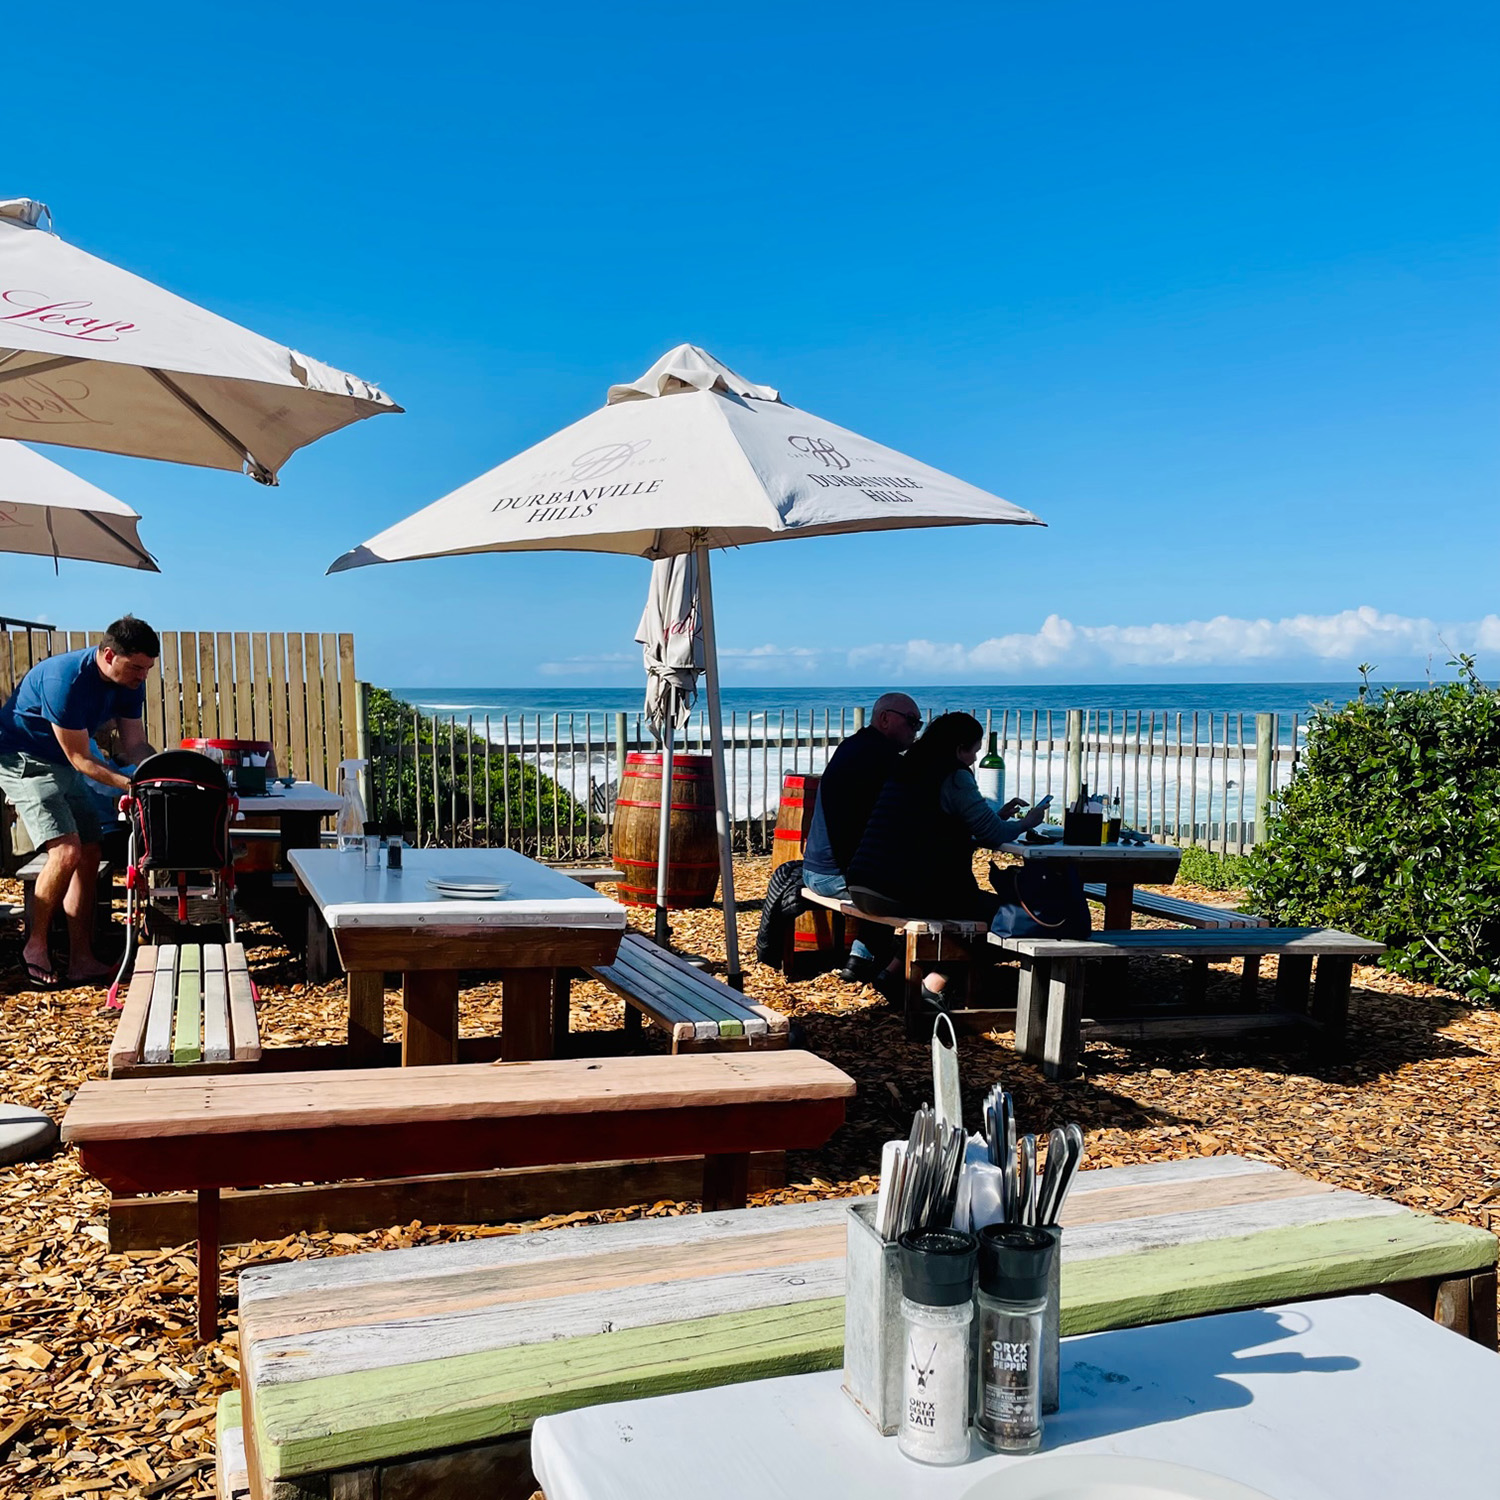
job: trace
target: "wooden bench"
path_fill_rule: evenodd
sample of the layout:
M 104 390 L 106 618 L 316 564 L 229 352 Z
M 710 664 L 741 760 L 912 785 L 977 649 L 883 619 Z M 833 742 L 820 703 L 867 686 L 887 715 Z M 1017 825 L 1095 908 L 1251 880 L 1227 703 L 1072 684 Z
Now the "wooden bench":
M 1189 927 L 1208 929 L 1233 929 L 1270 926 L 1269 920 L 1259 915 L 1249 914 L 1135 887 L 1132 896 L 1132 909 L 1142 914 L 1176 922 Z M 1091 900 L 1102 903 L 1106 900 L 1106 887 L 1103 882 L 1084 884 L 1084 893 Z
M 702 1197 L 706 1207 L 743 1206 L 751 1151 L 815 1148 L 839 1126 L 856 1085 L 839 1069 L 808 1052 L 589 1059 L 324 1072 L 123 1078 L 83 1083 L 64 1117 L 61 1137 L 80 1148 L 83 1166 L 114 1193 L 191 1192 L 197 1195 L 199 1334 L 212 1339 L 217 1325 L 220 1190 L 295 1180 L 330 1184 L 353 1178 L 394 1178 L 659 1156 L 703 1157 Z
M 109 859 L 101 857 L 97 863 L 93 939 L 96 948 L 106 948 L 110 942 L 113 919 L 113 899 L 112 866 Z M 16 877 L 22 883 L 22 914 L 26 931 L 29 935 L 33 927 L 36 882 L 47 861 L 46 852 L 38 852 L 17 871 Z M 65 952 L 69 942 L 66 916 L 60 901 L 52 919 L 48 942 Z
M 527 1434 L 537 1417 L 583 1406 L 841 1366 L 847 1199 L 571 1228 L 454 1244 L 290 1263 L 244 1271 L 239 1277 L 241 1401 L 220 1406 L 220 1462 L 237 1467 L 258 1500 L 528 1495 Z M 1063 1211 L 1062 1332 L 1074 1334 L 1349 1292 L 1382 1291 L 1493 1348 L 1495 1236 L 1258 1162 L 1223 1156 L 1082 1172 Z
M 626 999 L 625 1028 L 628 1038 L 638 1038 L 642 1015 L 671 1033 L 671 1052 L 724 1051 L 787 1047 L 789 1039 L 789 1020 L 781 1013 L 752 1001 L 636 932 L 626 932 L 614 962 L 583 970 Z M 554 1037 L 566 1036 L 569 1007 L 568 980 L 560 975 L 555 991 Z
M 617 868 L 606 866 L 587 866 L 562 863 L 548 865 L 548 867 L 594 889 L 601 883 L 616 882 L 623 878 L 623 872 Z
M 109 1077 L 213 1072 L 255 1066 L 262 1054 L 256 1011 L 257 998 L 241 943 L 143 947 L 138 951 L 123 1009 L 108 1053 Z
M 829 897 L 804 887 L 800 894 L 807 903 L 837 914 L 844 926 L 836 929 L 836 939 L 840 944 L 850 922 L 867 922 L 892 928 L 902 940 L 904 1014 L 908 1038 L 922 1040 L 929 1034 L 935 1014 L 921 1002 L 921 984 L 928 971 L 938 966 L 969 966 L 971 989 L 977 973 L 988 966 L 989 956 L 985 941 L 988 929 L 984 922 L 872 914 L 859 908 L 851 900 Z M 976 1035 L 1014 1024 L 1014 1009 L 976 1006 L 972 1003 L 949 1011 L 957 1030 Z
M 1263 927 L 1219 930 L 1138 930 L 1106 933 L 1086 940 L 989 936 L 990 943 L 1021 960 L 1016 1013 L 1016 1050 L 1021 1056 L 1040 1062 L 1048 1078 L 1070 1077 L 1076 1072 L 1085 1038 L 1135 1041 L 1229 1035 L 1288 1028 L 1308 1031 L 1331 1051 L 1343 1041 L 1354 961 L 1374 959 L 1386 950 L 1381 943 L 1332 929 Z M 1150 956 L 1182 956 L 1197 960 L 1278 957 L 1275 1007 L 1269 1011 L 1247 1008 L 1235 1013 L 1124 1016 L 1085 1023 L 1082 1010 L 1082 963 L 1097 960 Z M 1316 988 L 1312 987 L 1314 960 L 1318 963 Z

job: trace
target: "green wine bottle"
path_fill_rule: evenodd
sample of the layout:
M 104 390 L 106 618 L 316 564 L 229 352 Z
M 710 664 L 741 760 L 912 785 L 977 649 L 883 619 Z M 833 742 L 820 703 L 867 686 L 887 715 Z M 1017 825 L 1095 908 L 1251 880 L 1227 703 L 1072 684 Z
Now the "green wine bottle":
M 989 734 L 988 751 L 977 764 L 975 771 L 976 779 L 980 793 L 997 814 L 1006 801 L 1005 784 L 1005 762 L 997 747 L 998 733 L 992 730 Z

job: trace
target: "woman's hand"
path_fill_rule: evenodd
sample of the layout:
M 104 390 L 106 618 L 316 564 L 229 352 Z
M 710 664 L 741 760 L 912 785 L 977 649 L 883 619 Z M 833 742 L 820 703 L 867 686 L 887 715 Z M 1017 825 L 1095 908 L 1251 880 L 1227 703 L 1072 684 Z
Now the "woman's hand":
M 1032 808 L 1021 820 L 1022 832 L 1027 832 L 1041 824 L 1045 820 L 1047 808 L 1040 806 Z
M 1025 799 L 1020 797 L 1013 797 L 999 809 L 998 816 L 1002 819 L 1008 820 L 1016 817 L 1027 804 Z

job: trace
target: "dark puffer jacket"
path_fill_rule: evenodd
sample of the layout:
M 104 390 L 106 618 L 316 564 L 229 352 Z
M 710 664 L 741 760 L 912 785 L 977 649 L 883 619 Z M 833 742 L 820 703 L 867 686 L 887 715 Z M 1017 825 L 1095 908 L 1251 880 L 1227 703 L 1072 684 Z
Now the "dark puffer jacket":
M 877 892 L 902 911 L 915 916 L 965 917 L 983 904 L 983 894 L 972 873 L 973 836 L 963 820 L 944 811 L 940 803 L 943 779 L 935 776 L 914 777 L 897 772 L 884 786 L 847 873 L 848 884 Z

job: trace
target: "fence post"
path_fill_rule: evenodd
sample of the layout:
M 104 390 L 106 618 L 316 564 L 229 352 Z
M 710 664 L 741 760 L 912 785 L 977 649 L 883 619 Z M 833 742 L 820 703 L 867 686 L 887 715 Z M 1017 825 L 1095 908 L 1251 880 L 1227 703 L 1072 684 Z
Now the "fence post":
M 623 776 L 627 752 L 627 713 L 618 710 L 615 714 L 614 736 L 615 744 L 615 793 L 609 804 L 610 842 L 610 850 L 613 850 L 613 825 L 615 818 L 615 803 Z
M 1278 714 L 1261 712 L 1256 714 L 1256 784 L 1254 804 L 1254 842 L 1259 843 L 1265 840 L 1270 803 L 1272 795 L 1275 761 L 1279 739 Z
M 1078 795 L 1082 784 L 1083 762 L 1083 710 L 1070 708 L 1066 713 L 1065 747 L 1066 763 L 1066 775 L 1063 800 L 1063 811 L 1067 810 Z
M 370 762 L 369 717 L 369 704 L 370 684 L 361 681 L 356 683 L 356 757 L 366 763 L 360 774 L 362 800 L 371 818 L 379 818 L 382 814 L 376 810 L 373 798 L 375 780 Z
M 865 726 L 865 709 L 863 705 L 859 705 L 854 708 L 853 712 L 854 732 L 862 730 Z

